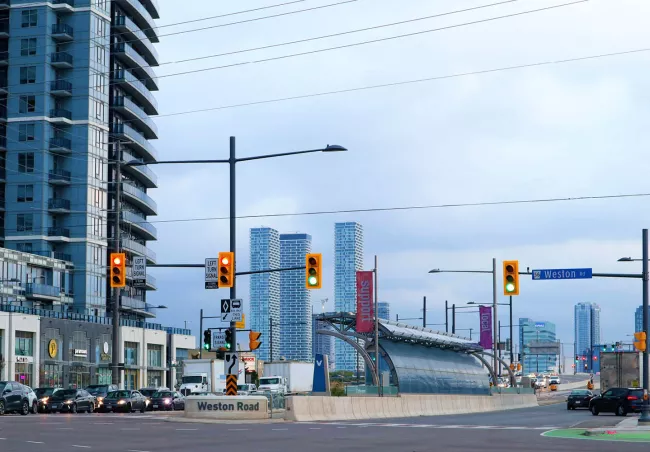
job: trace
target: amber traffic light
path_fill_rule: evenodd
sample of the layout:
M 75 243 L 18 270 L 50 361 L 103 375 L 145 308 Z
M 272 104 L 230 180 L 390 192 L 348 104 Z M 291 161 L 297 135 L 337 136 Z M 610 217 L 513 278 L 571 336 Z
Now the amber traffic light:
M 124 253 L 111 253 L 110 256 L 110 276 L 109 274 L 111 288 L 122 288 L 126 286 L 126 257 Z
M 218 283 L 218 288 L 232 288 L 234 285 L 235 272 L 234 253 L 232 252 L 220 252 L 218 258 L 218 268 L 219 266 L 218 275 L 219 278 Z
M 646 332 L 641 331 L 643 332 L 638 332 L 634 333 L 634 336 L 636 340 L 634 344 L 635 349 L 641 352 L 645 352 L 646 351 L 647 343 L 647 336 Z
M 519 295 L 519 280 L 518 261 L 514 260 L 515 261 L 503 261 L 503 266 L 504 295 L 508 296 Z
M 322 260 L 322 254 L 318 253 L 311 253 L 306 255 L 306 264 L 305 287 L 308 289 L 321 289 L 322 285 L 322 268 L 321 264 Z
M 258 340 L 261 336 L 261 332 L 250 331 L 249 334 L 249 348 L 251 351 L 258 350 L 262 343 Z

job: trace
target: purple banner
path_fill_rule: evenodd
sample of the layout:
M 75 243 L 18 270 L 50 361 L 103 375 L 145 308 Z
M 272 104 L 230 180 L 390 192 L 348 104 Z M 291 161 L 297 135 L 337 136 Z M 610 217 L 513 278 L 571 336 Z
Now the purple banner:
M 492 323 L 492 312 L 491 307 L 485 306 L 479 307 L 480 321 L 480 340 L 479 345 L 485 349 L 492 349 L 493 344 L 492 339 L 493 334 Z

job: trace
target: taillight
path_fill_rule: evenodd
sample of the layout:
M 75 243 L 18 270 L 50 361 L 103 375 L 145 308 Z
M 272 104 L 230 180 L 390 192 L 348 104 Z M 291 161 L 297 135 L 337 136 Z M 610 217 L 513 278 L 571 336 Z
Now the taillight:
M 634 400 L 638 400 L 638 397 L 634 396 L 627 396 L 627 400 L 630 401 Z

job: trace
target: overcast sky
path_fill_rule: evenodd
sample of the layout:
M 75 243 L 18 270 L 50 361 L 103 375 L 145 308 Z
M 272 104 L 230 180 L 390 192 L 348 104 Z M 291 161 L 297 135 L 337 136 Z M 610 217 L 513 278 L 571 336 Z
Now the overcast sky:
M 207 112 L 157 118 L 161 134 L 156 143 L 161 160 L 227 158 L 229 136 L 237 136 L 238 156 L 311 149 L 334 143 L 348 147 L 349 153 L 317 154 L 243 163 L 238 167 L 238 215 L 248 215 L 329 210 L 647 193 L 650 51 L 626 55 L 498 72 Z M 560 8 L 382 42 L 272 61 L 167 77 L 175 73 L 258 60 L 465 23 L 570 2 L 545 0 L 521 0 L 488 8 L 332 38 L 192 62 L 160 65 L 160 115 L 287 97 L 647 48 L 650 5 L 646 0 L 593 0 Z M 649 199 L 634 198 L 238 220 L 237 270 L 248 269 L 250 227 L 269 226 L 284 232 L 307 232 L 313 236 L 313 250 L 322 252 L 326 263 L 324 287 L 311 300 L 329 299 L 328 309 L 333 309 L 334 222 L 359 221 L 364 227 L 366 268 L 370 269 L 374 255 L 379 255 L 379 299 L 391 302 L 391 316 L 419 317 L 423 295 L 428 297 L 430 323 L 444 322 L 444 303 L 491 302 L 492 290 L 490 275 L 427 274 L 430 269 L 491 269 L 491 260 L 518 259 L 522 268 L 590 267 L 599 272 L 640 272 L 640 263 L 616 263 L 620 256 L 641 257 L 641 228 L 650 226 Z M 162 37 L 158 49 L 163 63 L 365 28 L 488 4 L 491 0 L 360 0 L 337 6 L 242 24 Z M 641 280 L 617 279 L 554 282 L 523 280 L 513 316 L 555 322 L 562 342 L 573 343 L 573 305 L 578 302 L 600 303 L 604 340 L 628 340 L 634 328 L 634 311 L 641 303 Z M 159 166 L 154 168 L 160 177 L 159 189 L 151 191 L 159 206 L 159 220 L 228 216 L 228 174 L 226 165 Z M 150 269 L 158 280 L 158 291 L 151 294 L 150 302 L 170 307 L 159 312 L 159 322 L 182 327 L 185 320 L 198 336 L 199 308 L 214 316 L 226 290 L 204 291 L 202 269 Z M 160 35 L 335 3 L 342 0 L 307 0 L 279 8 L 176 26 L 169 24 L 276 4 L 283 1 L 161 0 Z M 228 221 L 158 222 L 159 240 L 151 243 L 160 263 L 198 263 L 228 248 Z M 458 328 L 478 328 L 478 314 L 459 316 Z M 238 279 L 238 295 L 248 302 L 248 279 Z M 502 309 L 502 324 L 508 324 L 507 313 Z

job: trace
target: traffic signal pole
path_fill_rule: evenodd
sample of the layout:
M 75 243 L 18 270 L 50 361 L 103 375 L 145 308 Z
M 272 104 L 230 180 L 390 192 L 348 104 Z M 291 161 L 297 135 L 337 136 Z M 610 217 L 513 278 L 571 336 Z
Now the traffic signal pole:
M 112 384 L 120 386 L 120 370 L 119 366 L 120 336 L 120 288 L 113 288 L 112 319 L 112 352 L 111 356 L 112 378 Z M 114 221 L 113 238 L 114 242 L 113 249 L 118 253 L 121 249 L 120 219 L 121 211 L 121 150 L 119 141 L 114 141 L 115 150 L 114 155 L 115 159 L 114 200 Z M 113 277 L 110 274 L 109 278 Z
M 642 234 L 642 255 L 643 263 L 642 267 L 643 277 L 643 288 L 642 295 L 643 297 L 642 312 L 643 331 L 646 332 L 646 346 L 643 355 L 643 387 L 645 395 L 641 413 L 638 424 L 650 424 L 650 401 L 648 398 L 648 392 L 650 392 L 650 370 L 649 347 L 650 343 L 648 339 L 650 338 L 649 331 L 650 324 L 648 311 L 649 309 L 649 273 L 648 262 L 649 256 L 648 229 L 643 229 Z
M 236 165 L 237 161 L 236 156 L 236 146 L 235 137 L 231 135 L 230 140 L 229 171 L 230 173 L 230 216 L 229 221 L 230 251 L 234 254 L 236 251 Z M 231 320 L 230 325 L 230 329 L 232 336 L 233 350 L 237 352 L 237 337 L 236 322 Z M 230 289 L 230 299 L 232 300 L 236 299 L 236 278 L 233 274 L 232 281 L 232 285 Z M 236 261 L 233 261 L 233 267 L 236 272 Z M 235 388 L 235 396 L 237 392 Z

